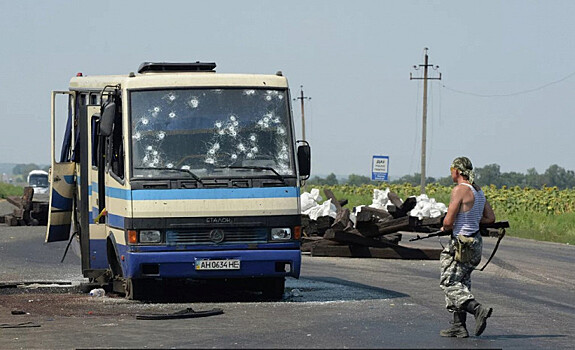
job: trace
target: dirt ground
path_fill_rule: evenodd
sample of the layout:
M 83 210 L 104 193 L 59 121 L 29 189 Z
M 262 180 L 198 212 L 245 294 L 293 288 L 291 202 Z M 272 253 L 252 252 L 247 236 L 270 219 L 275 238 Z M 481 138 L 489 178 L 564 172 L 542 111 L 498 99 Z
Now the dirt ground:
M 56 316 L 71 317 L 95 316 L 116 315 L 121 314 L 118 309 L 117 298 L 99 298 L 99 300 L 86 294 L 72 293 L 71 294 L 47 293 L 34 292 L 32 293 L 3 295 L 0 300 L 0 305 L 12 312 L 23 313 L 24 315 L 58 317 Z
M 0 297 L 0 314 L 4 315 L 3 322 L 10 320 L 16 324 L 24 321 L 60 317 L 85 318 L 106 316 L 115 317 L 133 317 L 143 314 L 167 314 L 176 312 L 190 307 L 190 303 L 155 303 L 127 300 L 121 295 L 110 293 L 103 297 L 93 297 L 86 293 L 65 288 L 60 292 L 54 292 L 54 288 L 46 289 L 40 288 L 32 291 L 8 293 L 3 293 Z
M 223 286 L 217 283 L 192 283 L 180 282 L 154 286 L 155 290 L 151 292 L 142 300 L 128 300 L 121 294 L 115 293 L 108 290 L 104 296 L 100 297 L 90 295 L 86 286 L 78 285 L 45 285 L 36 283 L 28 284 L 0 284 L 0 315 L 6 315 L 10 313 L 15 316 L 26 315 L 44 317 L 54 317 L 135 316 L 139 314 L 167 314 L 183 310 L 189 307 L 191 303 L 203 303 L 202 309 L 211 309 L 212 305 L 219 303 L 240 302 L 252 302 L 265 301 L 260 293 L 229 284 Z M 291 296 L 288 290 L 284 295 L 285 301 L 289 301 Z

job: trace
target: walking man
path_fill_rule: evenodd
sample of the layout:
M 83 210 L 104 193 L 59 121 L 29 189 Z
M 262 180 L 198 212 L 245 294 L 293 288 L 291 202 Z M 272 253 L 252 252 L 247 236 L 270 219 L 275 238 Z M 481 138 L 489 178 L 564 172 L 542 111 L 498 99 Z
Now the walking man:
M 495 223 L 495 215 L 483 192 L 479 186 L 474 183 L 474 175 L 472 163 L 467 157 L 457 157 L 451 165 L 451 177 L 456 184 L 452 191 L 447 213 L 443 221 L 442 231 L 452 231 L 450 242 L 442 252 L 440 257 L 441 269 L 440 285 L 445 294 L 446 308 L 453 313 L 453 324 L 451 328 L 439 331 L 441 336 L 465 338 L 469 336 L 466 326 L 466 312 L 473 314 L 475 319 L 475 329 L 474 334 L 478 336 L 483 333 L 486 327 L 487 318 L 491 316 L 493 309 L 477 302 L 471 291 L 471 273 L 480 264 L 482 252 L 482 239 L 479 229 L 480 223 Z

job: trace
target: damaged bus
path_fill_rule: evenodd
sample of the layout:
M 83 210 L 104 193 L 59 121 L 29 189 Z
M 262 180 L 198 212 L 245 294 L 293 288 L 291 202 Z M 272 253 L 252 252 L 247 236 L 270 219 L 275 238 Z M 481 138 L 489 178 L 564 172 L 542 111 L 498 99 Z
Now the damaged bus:
M 79 73 L 70 80 L 69 91 L 52 91 L 52 164 L 50 178 L 50 213 L 45 242 L 78 240 L 83 274 L 93 283 L 107 286 L 131 299 L 137 298 L 154 281 L 190 279 L 195 280 L 242 280 L 256 287 L 265 295 L 274 299 L 282 298 L 286 277 L 299 278 L 301 262 L 301 244 L 300 187 L 310 174 L 310 148 L 306 141 L 296 141 L 288 82 L 280 71 L 274 75 L 215 73 L 215 63 L 145 63 L 141 64 L 137 73 L 103 76 L 85 76 Z M 62 142 L 56 140 L 56 97 L 62 94 L 67 102 L 67 121 Z

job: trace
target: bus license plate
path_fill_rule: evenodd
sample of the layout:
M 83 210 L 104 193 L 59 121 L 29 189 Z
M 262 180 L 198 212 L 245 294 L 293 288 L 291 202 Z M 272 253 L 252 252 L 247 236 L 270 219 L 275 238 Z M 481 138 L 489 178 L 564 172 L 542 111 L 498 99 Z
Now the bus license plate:
M 195 263 L 195 269 L 198 270 L 240 270 L 240 260 L 236 259 L 227 259 L 225 260 L 197 260 Z

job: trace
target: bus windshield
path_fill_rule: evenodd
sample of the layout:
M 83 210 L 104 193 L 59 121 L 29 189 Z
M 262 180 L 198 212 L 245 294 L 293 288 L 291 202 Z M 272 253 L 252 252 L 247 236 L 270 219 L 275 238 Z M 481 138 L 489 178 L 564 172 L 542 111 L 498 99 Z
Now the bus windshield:
M 292 135 L 287 89 L 243 89 L 231 88 L 207 89 L 144 90 L 131 91 L 130 98 L 132 173 L 135 178 L 166 177 L 217 177 L 244 176 L 249 171 L 255 176 L 281 174 L 281 176 L 295 176 L 294 158 L 291 139 Z
M 48 175 L 45 175 L 40 174 L 36 175 L 30 175 L 29 178 L 28 183 L 29 181 L 29 186 L 36 187 L 48 187 L 49 185 L 48 179 Z

